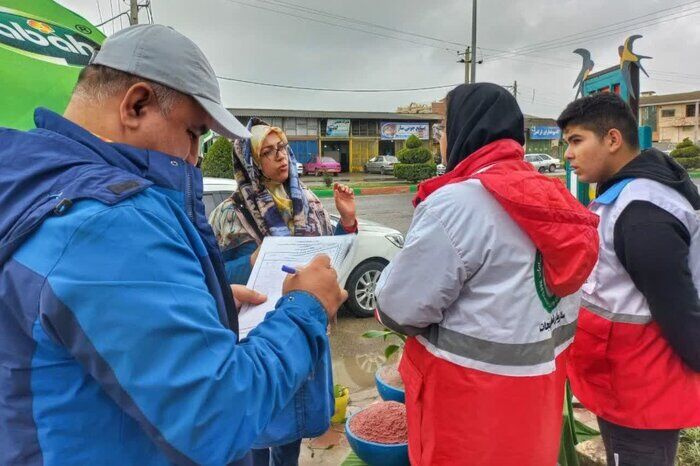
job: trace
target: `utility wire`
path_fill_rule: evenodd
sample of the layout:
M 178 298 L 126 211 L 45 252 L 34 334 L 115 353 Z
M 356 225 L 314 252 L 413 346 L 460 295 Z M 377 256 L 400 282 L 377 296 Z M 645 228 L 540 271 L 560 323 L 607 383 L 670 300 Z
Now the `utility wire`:
M 346 16 L 336 14 L 323 10 L 307 7 L 296 3 L 279 0 L 257 0 L 260 2 L 282 6 L 291 9 L 339 20 L 351 22 L 359 25 L 377 28 L 406 35 L 430 40 L 447 44 L 454 45 L 466 48 L 467 44 L 447 40 L 410 31 L 403 30 L 383 25 Z
M 340 28 L 391 39 L 415 44 L 420 46 L 431 47 L 440 50 L 459 53 L 463 50 L 420 42 L 398 37 L 367 30 L 339 24 L 314 18 L 307 17 L 262 6 L 248 3 L 237 0 L 227 0 L 230 2 L 275 13 L 297 18 L 304 20 L 332 26 Z
M 122 12 L 117 15 L 110 18 L 99 24 L 95 25 L 96 27 L 100 27 L 111 21 L 113 22 L 116 18 L 129 14 L 129 12 Z M 113 30 L 114 32 L 114 28 L 112 28 Z
M 628 25 L 616 28 L 600 33 L 567 40 L 555 39 L 548 41 L 552 44 L 539 46 L 534 44 L 503 53 L 484 57 L 492 61 L 503 58 L 509 55 L 530 55 L 536 52 L 551 50 L 559 48 L 571 46 L 585 40 L 594 41 L 609 37 L 635 29 L 644 29 L 659 24 L 679 19 L 699 13 L 700 13 L 700 5 L 688 9 L 672 13 L 664 17 L 651 19 L 628 24 Z
M 95 0 L 96 2 L 100 22 L 102 22 L 103 18 L 101 11 L 100 3 L 99 0 Z
M 510 53 L 521 52 L 542 47 L 548 45 L 557 44 L 566 39 L 570 39 L 576 37 L 579 39 L 584 40 L 589 37 L 594 37 L 599 34 L 590 34 L 597 31 L 608 32 L 610 31 L 603 31 L 611 28 L 619 29 L 620 25 L 629 26 L 627 23 L 635 23 L 639 20 L 650 16 L 654 16 L 660 13 L 681 8 L 690 5 L 700 3 L 700 0 L 696 0 L 681 4 L 671 7 L 662 9 L 643 15 L 590 29 L 576 33 L 569 34 L 555 38 L 530 44 L 511 51 Z M 674 13 L 679 13 L 688 10 L 682 10 Z
M 409 88 L 387 89 L 352 89 L 311 87 L 301 86 L 286 85 L 246 80 L 231 77 L 221 76 L 216 77 L 221 80 L 276 88 L 311 91 L 330 92 L 363 93 L 377 93 L 400 92 L 419 91 L 441 89 L 456 87 L 460 83 L 454 84 Z
M 110 8 L 110 13 L 112 16 L 111 20 L 112 34 L 114 34 L 114 25 L 113 21 L 114 17 L 114 12 L 112 0 L 109 0 Z

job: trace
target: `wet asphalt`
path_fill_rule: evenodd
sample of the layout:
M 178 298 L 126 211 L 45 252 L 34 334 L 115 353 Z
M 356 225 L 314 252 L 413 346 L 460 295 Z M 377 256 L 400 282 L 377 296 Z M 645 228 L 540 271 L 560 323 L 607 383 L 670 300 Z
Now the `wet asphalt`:
M 397 342 L 390 339 L 386 342 L 380 339 L 363 339 L 362 334 L 370 330 L 381 330 L 382 326 L 373 318 L 358 319 L 341 309 L 336 323 L 332 325 L 330 338 L 332 350 L 334 382 L 349 387 L 351 393 L 374 386 L 374 374 L 385 361 L 383 353 L 386 346 Z M 360 218 L 377 222 L 396 229 L 405 234 L 410 224 L 413 212 L 412 200 L 413 194 L 358 196 L 356 200 L 357 214 Z M 337 213 L 332 199 L 322 199 L 324 206 L 331 213 Z

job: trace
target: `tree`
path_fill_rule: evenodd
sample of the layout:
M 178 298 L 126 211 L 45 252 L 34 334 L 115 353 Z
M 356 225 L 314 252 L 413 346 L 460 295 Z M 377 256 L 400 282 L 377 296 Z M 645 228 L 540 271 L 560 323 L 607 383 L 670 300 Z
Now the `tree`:
M 429 149 L 425 148 L 419 138 L 412 134 L 407 140 L 404 148 L 399 151 L 397 155 L 400 163 L 394 165 L 394 171 L 395 177 L 413 182 L 421 181 L 436 175 L 436 165 L 432 159 L 432 155 Z
M 232 158 L 233 152 L 233 147 L 231 142 L 225 137 L 219 137 L 211 146 L 204 156 L 201 167 L 203 175 L 208 177 L 227 178 L 233 179 L 234 177 Z

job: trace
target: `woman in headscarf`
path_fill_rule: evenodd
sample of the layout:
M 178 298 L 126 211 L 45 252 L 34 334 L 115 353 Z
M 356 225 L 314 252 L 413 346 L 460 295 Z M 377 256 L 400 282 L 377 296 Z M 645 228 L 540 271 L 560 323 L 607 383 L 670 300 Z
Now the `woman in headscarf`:
M 559 449 L 568 347 L 573 337 L 579 306 L 579 289 L 597 261 L 597 218 L 578 203 L 558 179 L 546 178 L 524 161 L 524 118 L 513 95 L 495 84 L 461 85 L 447 95 L 446 116 L 440 147 L 448 172 L 421 184 L 414 202 L 418 205 L 403 248 L 384 271 L 377 286 L 378 317 L 389 328 L 409 335 L 399 369 L 405 385 L 410 459 L 413 466 L 470 465 L 516 466 L 555 466 Z
M 315 194 L 302 183 L 297 172 L 295 159 L 289 147 L 286 135 L 280 128 L 271 126 L 259 118 L 254 118 L 247 124 L 252 136 L 249 140 L 238 140 L 234 142 L 233 166 L 238 189 L 232 196 L 217 207 L 210 215 L 209 220 L 224 256 L 229 283 L 246 284 L 257 256 L 257 249 L 265 236 L 325 236 L 357 232 L 357 225 L 354 194 L 349 187 L 339 184 L 334 184 L 334 200 L 341 219 L 334 229 L 328 214 Z
M 321 236 L 357 233 L 354 193 L 349 187 L 338 184 L 334 186 L 335 205 L 341 217 L 335 229 L 328 214 L 319 200 L 301 181 L 297 172 L 296 163 L 285 134 L 280 128 L 272 126 L 255 117 L 247 124 L 251 134 L 250 140 L 238 140 L 234 142 L 233 166 L 238 188 L 231 197 L 218 206 L 210 215 L 209 219 L 224 257 L 227 276 L 230 284 L 246 284 L 255 263 L 259 246 L 265 236 Z M 256 444 L 274 447 L 253 449 L 253 466 L 297 466 L 300 450 L 301 438 L 321 435 L 328 427 L 334 403 L 330 355 L 326 354 L 314 372 L 314 376 L 303 386 L 289 409 L 272 421 Z

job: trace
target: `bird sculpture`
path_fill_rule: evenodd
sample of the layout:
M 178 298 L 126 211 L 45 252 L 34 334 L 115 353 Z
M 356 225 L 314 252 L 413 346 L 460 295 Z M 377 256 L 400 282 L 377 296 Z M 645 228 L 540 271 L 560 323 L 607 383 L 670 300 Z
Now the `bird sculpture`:
M 594 63 L 591 59 L 590 52 L 586 49 L 578 48 L 572 52 L 581 56 L 583 61 L 581 70 L 574 84 L 573 88 L 577 88 L 577 91 L 575 97 L 583 96 L 583 89 L 584 81 L 586 80 L 594 66 Z
M 631 73 L 630 71 L 632 66 L 637 66 L 648 78 L 648 74 L 641 64 L 641 59 L 649 59 L 652 57 L 635 54 L 633 50 L 633 43 L 638 39 L 643 37 L 640 35 L 632 35 L 626 39 L 624 45 L 618 47 L 618 52 L 620 56 L 620 70 L 627 87 L 629 95 L 635 97 L 635 93 L 632 87 Z

